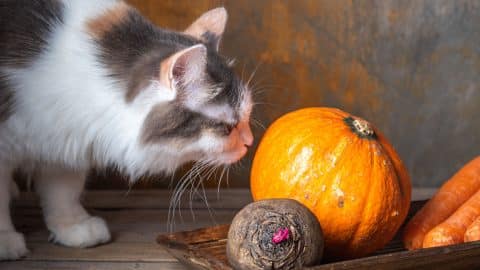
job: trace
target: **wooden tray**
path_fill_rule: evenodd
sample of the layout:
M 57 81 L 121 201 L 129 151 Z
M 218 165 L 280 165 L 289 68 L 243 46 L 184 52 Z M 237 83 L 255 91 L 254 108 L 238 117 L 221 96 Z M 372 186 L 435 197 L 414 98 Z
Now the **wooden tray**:
M 385 248 L 368 257 L 319 265 L 314 267 L 304 268 L 309 270 L 340 269 L 452 269 L 458 270 L 461 269 L 480 269 L 480 241 L 445 247 L 424 249 L 412 251 L 406 251 L 403 247 L 400 238 L 398 234 Z M 228 264 L 226 256 L 226 243 L 229 224 L 218 226 L 158 236 L 157 242 L 164 247 L 176 258 L 181 262 L 193 269 L 210 270 L 227 270 L 232 269 Z M 407 220 L 415 214 L 426 201 L 418 201 L 412 203 L 410 211 Z M 399 232 L 403 231 L 401 227 Z

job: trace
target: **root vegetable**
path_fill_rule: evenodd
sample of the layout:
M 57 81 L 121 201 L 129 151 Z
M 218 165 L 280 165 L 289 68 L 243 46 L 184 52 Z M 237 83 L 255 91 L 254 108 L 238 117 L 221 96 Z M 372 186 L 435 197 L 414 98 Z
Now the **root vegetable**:
M 435 227 L 427 233 L 424 239 L 423 248 L 449 245 L 463 243 L 465 233 L 468 227 L 480 214 L 480 190 L 479 190 L 459 208 L 446 220 Z
M 227 256 L 230 263 L 235 269 L 252 269 L 256 270 L 265 269 L 302 269 L 302 266 L 312 265 L 320 261 L 323 251 L 323 236 L 321 228 L 315 216 L 305 207 L 297 201 L 289 199 L 271 199 L 258 201 L 248 205 L 239 212 L 233 220 L 229 230 L 227 244 Z
M 403 241 L 406 248 L 410 250 L 415 249 L 422 248 L 425 235 L 436 226 L 445 220 L 450 216 L 478 190 L 480 189 L 480 157 L 476 157 L 462 168 L 443 185 L 430 201 L 428 201 L 425 205 L 410 221 L 407 225 L 404 232 Z

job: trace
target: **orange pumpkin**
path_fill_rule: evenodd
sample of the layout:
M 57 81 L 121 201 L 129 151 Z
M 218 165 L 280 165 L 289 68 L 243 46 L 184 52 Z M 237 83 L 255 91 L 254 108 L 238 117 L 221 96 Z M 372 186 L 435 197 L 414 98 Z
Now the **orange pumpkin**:
M 398 155 L 391 145 L 379 131 L 366 121 L 337 109 L 329 108 L 306 108 L 286 114 L 274 122 L 267 130 L 261 141 L 254 158 L 251 174 L 251 190 L 254 200 L 273 198 L 289 198 L 297 200 L 309 208 L 317 216 L 325 235 L 325 259 L 342 259 L 358 257 L 368 254 L 382 247 L 391 240 L 405 219 L 409 208 L 411 193 L 411 187 L 409 175 Z

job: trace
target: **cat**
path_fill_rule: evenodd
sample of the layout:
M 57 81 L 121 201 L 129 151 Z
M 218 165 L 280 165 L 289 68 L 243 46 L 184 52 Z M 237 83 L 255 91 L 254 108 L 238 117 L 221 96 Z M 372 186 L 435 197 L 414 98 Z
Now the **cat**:
M 108 227 L 102 218 L 89 215 L 79 202 L 87 171 L 93 167 L 99 168 L 114 166 L 133 179 L 145 174 L 172 173 L 178 166 L 191 161 L 200 161 L 218 165 L 235 163 L 245 155 L 253 140 L 249 122 L 252 106 L 252 95 L 248 87 L 234 72 L 228 60 L 217 52 L 228 19 L 225 8 L 213 9 L 203 14 L 182 32 L 156 27 L 126 2 L 113 0 L 1 0 L 0 5 L 0 260 L 17 259 L 29 253 L 23 235 L 15 230 L 10 217 L 9 205 L 14 185 L 11 175 L 17 167 L 35 174 L 34 187 L 39 196 L 46 224 L 53 242 L 70 247 L 89 247 L 108 242 L 110 238 Z

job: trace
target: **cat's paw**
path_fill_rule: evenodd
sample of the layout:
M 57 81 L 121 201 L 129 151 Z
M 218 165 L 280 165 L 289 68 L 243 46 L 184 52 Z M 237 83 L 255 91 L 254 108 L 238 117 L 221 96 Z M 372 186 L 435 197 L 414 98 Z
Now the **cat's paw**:
M 13 231 L 0 231 L 0 260 L 15 260 L 25 256 L 28 252 L 23 234 Z
M 101 218 L 97 217 L 89 217 L 89 218 L 79 223 L 69 227 L 56 229 L 56 230 L 51 232 L 50 241 L 63 245 L 71 247 L 77 247 L 82 248 L 89 247 L 97 245 L 108 242 L 110 240 L 111 236 L 105 221 Z

